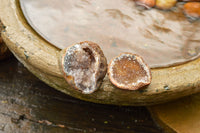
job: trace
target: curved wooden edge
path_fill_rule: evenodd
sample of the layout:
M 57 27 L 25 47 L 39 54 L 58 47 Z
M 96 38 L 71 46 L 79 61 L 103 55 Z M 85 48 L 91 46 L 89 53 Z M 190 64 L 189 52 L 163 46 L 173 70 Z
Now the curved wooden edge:
M 26 22 L 20 9 L 18 0 L 0 0 L 0 17 L 5 28 L 2 32 L 2 37 L 6 44 L 16 57 L 21 62 L 34 74 L 44 82 L 60 91 L 77 98 L 84 100 L 93 102 L 106 104 L 127 105 L 136 105 L 136 106 L 157 104 L 175 99 L 198 92 L 200 91 L 200 59 L 186 63 L 186 64 L 168 68 L 156 69 L 152 69 L 152 83 L 148 86 L 142 89 L 143 90 L 133 91 L 121 90 L 112 85 L 106 76 L 100 88 L 95 92 L 89 95 L 82 94 L 69 86 L 64 79 L 59 67 L 59 61 L 60 57 L 59 54 L 61 50 L 53 46 L 48 43 L 37 34 Z
M 200 93 L 193 95 L 179 99 L 175 101 L 153 106 L 148 107 L 148 108 L 151 113 L 151 114 L 155 120 L 155 122 L 161 126 L 162 127 L 167 127 L 173 130 L 177 133 L 199 133 L 200 129 L 200 103 L 199 96 L 200 98 Z
M 166 124 L 161 120 L 160 119 L 157 114 L 151 107 L 147 107 L 147 108 L 150 113 L 153 120 L 157 125 L 161 130 L 162 128 L 163 133 L 178 133 L 176 131 L 171 128 L 171 127 Z

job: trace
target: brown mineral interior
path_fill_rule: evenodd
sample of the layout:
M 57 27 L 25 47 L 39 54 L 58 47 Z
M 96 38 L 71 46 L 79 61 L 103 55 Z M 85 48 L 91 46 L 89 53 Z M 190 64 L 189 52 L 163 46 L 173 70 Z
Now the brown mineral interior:
M 151 80 L 151 75 L 149 67 L 145 64 L 143 60 L 140 56 L 129 53 L 124 53 L 126 54 L 119 54 L 121 55 L 113 59 L 109 65 L 108 71 L 109 73 L 109 77 L 112 83 L 118 87 L 124 89 L 134 90 L 139 89 L 139 88 L 148 84 L 150 84 Z
M 66 79 L 70 85 L 86 94 L 92 93 L 94 91 L 99 87 L 101 81 L 104 77 L 106 73 L 107 68 L 106 70 L 107 63 L 105 58 L 103 54 L 99 53 L 100 49 L 97 45 L 91 42 L 82 42 L 74 45 L 70 47 L 65 50 L 66 51 L 63 56 L 62 63 L 64 74 Z M 101 68 L 102 66 L 103 63 L 103 68 Z
M 123 59 L 115 61 L 115 66 L 113 66 L 113 77 L 118 83 L 123 84 L 130 84 L 138 81 L 136 80 L 144 77 L 145 77 L 146 73 L 137 61 L 128 61 L 128 59 L 127 58 L 123 58 Z
M 51 43 L 57 47 L 63 49 L 74 43 L 87 40 L 92 41 L 100 45 L 108 61 L 121 53 L 126 52 L 134 53 L 142 56 L 151 68 L 160 67 L 166 67 L 190 61 L 199 57 L 200 53 L 200 22 L 196 21 L 191 23 L 184 15 L 182 7 L 183 7 L 182 3 L 178 2 L 177 6 L 170 11 L 164 11 L 156 9 L 146 10 L 139 10 L 133 0 L 55 0 L 19 0 L 24 14 L 30 25 L 42 36 Z

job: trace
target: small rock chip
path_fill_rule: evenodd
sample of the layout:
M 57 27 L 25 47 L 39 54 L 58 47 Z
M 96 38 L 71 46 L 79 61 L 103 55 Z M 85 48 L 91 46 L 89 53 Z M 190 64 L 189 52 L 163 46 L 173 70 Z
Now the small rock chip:
M 86 41 L 84 42 L 78 43 L 69 47 L 62 52 L 62 59 L 61 63 L 63 74 L 64 72 L 64 77 L 69 84 L 80 91 L 85 94 L 90 94 L 99 88 L 100 85 L 107 72 L 107 61 L 100 47 L 96 44 L 92 42 Z
M 184 11 L 184 12 L 186 15 L 187 16 L 191 18 L 199 18 L 200 16 L 200 2 L 189 2 L 185 4 L 184 5 L 184 9 L 183 7 Z
M 168 10 L 175 6 L 177 2 L 177 0 L 156 0 L 156 7 L 163 10 Z
M 151 83 L 151 73 L 150 69 L 141 57 L 135 54 L 129 53 L 123 53 L 113 59 L 110 63 L 108 68 L 108 72 L 109 78 L 112 83 L 119 88 L 123 89 L 132 90 L 136 90 Z
M 56 125 L 61 128 L 65 128 L 65 125 L 60 124 Z
M 154 7 L 156 3 L 156 0 L 136 0 L 135 3 L 136 1 L 136 5 L 141 6 L 147 9 Z
M 47 120 L 38 120 L 38 123 L 43 124 L 52 125 L 52 122 L 51 122 Z

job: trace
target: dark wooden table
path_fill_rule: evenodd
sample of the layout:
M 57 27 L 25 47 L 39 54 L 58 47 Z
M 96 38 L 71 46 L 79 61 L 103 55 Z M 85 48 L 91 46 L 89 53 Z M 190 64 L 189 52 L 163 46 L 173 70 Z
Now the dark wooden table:
M 107 105 L 103 105 L 91 103 L 79 100 L 66 95 L 48 86 L 39 80 L 33 75 L 20 63 L 19 63 L 14 57 L 8 60 L 0 62 L 0 132 L 11 133 L 65 133 L 63 132 L 72 133 L 89 133 L 91 132 L 100 133 L 158 133 L 163 132 L 156 125 L 153 121 L 148 110 L 144 107 L 123 107 Z

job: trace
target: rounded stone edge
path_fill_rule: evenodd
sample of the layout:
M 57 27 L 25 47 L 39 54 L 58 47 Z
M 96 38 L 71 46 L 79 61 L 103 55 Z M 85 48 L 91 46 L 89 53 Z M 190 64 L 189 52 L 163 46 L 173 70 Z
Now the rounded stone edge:
M 84 45 L 86 43 L 90 48 L 95 56 L 96 56 L 98 57 L 95 57 L 99 59 L 97 64 L 99 65 L 97 67 L 99 68 L 97 72 L 95 70 L 95 78 L 97 78 L 97 82 L 96 89 L 95 89 L 92 91 L 88 93 L 86 93 L 82 91 L 81 92 L 84 94 L 90 94 L 96 91 L 100 87 L 105 76 L 107 72 L 107 60 L 104 54 L 99 45 L 93 42 L 89 41 L 84 41 L 82 42 L 76 43 L 72 45 L 71 45 L 64 49 L 60 51 L 60 56 L 59 61 L 60 71 L 62 72 L 63 76 L 68 83 L 69 85 L 70 83 L 72 87 L 79 91 L 81 90 L 80 89 L 76 87 L 75 83 L 68 78 L 66 78 L 70 76 L 74 81 L 74 79 L 75 78 L 71 76 L 66 74 L 64 71 L 64 60 L 66 56 L 67 51 L 72 47 L 75 45 Z M 103 65 L 105 65 L 102 69 L 101 65 L 103 62 Z
M 137 90 L 141 89 L 141 88 L 150 84 L 152 80 L 152 76 L 150 67 L 147 64 L 141 56 L 139 55 L 127 52 L 123 53 L 122 53 L 117 56 L 113 58 L 112 59 L 109 64 L 108 67 L 108 74 L 109 80 L 110 80 L 112 84 L 121 89 L 134 91 Z M 130 56 L 128 55 L 134 56 L 141 66 L 141 62 L 142 64 L 143 69 L 145 66 L 147 70 L 145 70 L 147 73 L 148 81 L 144 83 L 145 82 L 143 82 L 138 83 L 137 87 L 136 85 L 134 89 L 132 87 L 128 86 L 123 86 L 118 84 L 116 80 L 115 81 L 111 75 L 112 75 L 111 73 L 113 72 L 111 72 L 113 64 L 115 60 L 122 56 Z
M 16 56 L 18 60 L 24 64 L 26 68 L 39 78 L 50 86 L 64 93 L 83 100 L 98 103 L 108 104 L 140 106 L 157 104 L 177 99 L 178 98 L 200 92 L 200 72 L 200 58 L 182 65 L 178 65 L 173 67 L 159 69 L 152 69 L 152 83 L 148 86 L 147 91 L 143 91 L 129 92 L 117 89 L 109 82 L 108 78 L 105 78 L 100 90 L 90 95 L 82 95 L 73 91 L 66 83 L 59 69 L 58 61 L 59 57 L 57 54 L 58 51 L 59 50 L 47 43 L 42 39 L 28 26 L 19 10 L 19 7 L 15 5 L 19 0 L 0 0 L 0 16 L 4 23 L 4 26 L 9 27 L 2 33 L 2 37 L 7 45 L 11 51 Z M 26 52 L 30 55 L 33 49 L 40 50 L 36 53 L 36 57 L 43 57 L 40 59 L 30 58 L 27 60 L 24 54 Z M 28 42 L 35 43 L 35 47 L 30 46 Z M 43 43 L 46 47 L 40 47 Z M 48 68 L 46 64 L 51 64 Z M 49 59 L 45 57 L 50 57 Z

